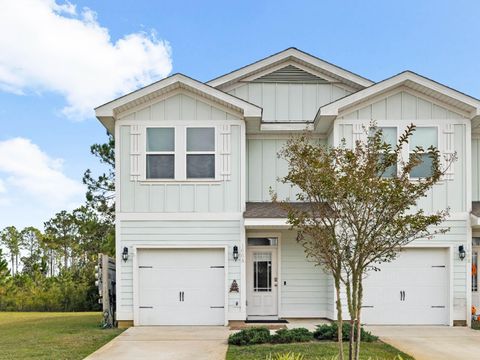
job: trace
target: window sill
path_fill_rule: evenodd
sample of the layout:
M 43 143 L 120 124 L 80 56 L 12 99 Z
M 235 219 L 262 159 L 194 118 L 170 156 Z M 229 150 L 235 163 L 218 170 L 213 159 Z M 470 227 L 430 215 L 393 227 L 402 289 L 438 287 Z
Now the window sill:
M 171 179 L 143 179 L 138 181 L 139 183 L 144 184 L 198 184 L 218 184 L 223 182 L 225 180 L 219 179 L 185 179 L 181 180 Z

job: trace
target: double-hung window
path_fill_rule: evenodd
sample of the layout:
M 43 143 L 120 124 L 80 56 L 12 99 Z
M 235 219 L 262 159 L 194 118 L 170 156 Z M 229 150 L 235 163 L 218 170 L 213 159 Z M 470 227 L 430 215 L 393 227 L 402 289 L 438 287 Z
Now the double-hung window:
M 211 127 L 190 127 L 186 129 L 186 174 L 187 179 L 215 179 L 215 128 Z
M 432 175 L 432 160 L 428 153 L 428 148 L 432 146 L 438 149 L 438 131 L 437 127 L 417 127 L 414 132 L 410 140 L 410 157 L 414 156 L 413 155 L 413 150 L 417 147 L 422 147 L 424 151 L 420 153 L 421 162 L 411 170 L 410 175 L 411 178 L 424 178 Z
M 146 145 L 146 179 L 175 179 L 175 129 L 172 127 L 153 127 L 151 128 L 147 128 Z
M 390 145 L 391 149 L 392 152 L 397 144 L 397 127 L 379 127 L 379 128 L 382 132 L 382 141 Z M 395 176 L 397 173 L 397 164 L 393 164 L 385 170 L 382 176 L 386 178 Z

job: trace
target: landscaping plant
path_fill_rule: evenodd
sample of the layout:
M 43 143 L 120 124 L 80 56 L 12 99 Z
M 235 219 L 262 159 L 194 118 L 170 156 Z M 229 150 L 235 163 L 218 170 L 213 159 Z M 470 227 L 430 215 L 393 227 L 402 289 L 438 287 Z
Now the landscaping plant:
M 288 211 L 288 222 L 298 234 L 297 240 L 303 245 L 307 258 L 323 268 L 333 278 L 336 291 L 336 302 L 339 345 L 339 359 L 343 360 L 343 321 L 341 287 L 345 289 L 350 322 L 349 359 L 359 359 L 361 332 L 354 330 L 361 325 L 361 312 L 363 296 L 363 279 L 368 272 L 378 270 L 379 264 L 393 261 L 404 246 L 416 239 L 431 237 L 449 230 L 439 227 L 448 215 L 448 209 L 428 214 L 416 208 L 417 201 L 426 196 L 433 186 L 441 180 L 447 169 L 455 159 L 455 154 L 442 160 L 436 147 L 425 149 L 419 147 L 406 149 L 416 127 L 411 123 L 393 146 L 384 141 L 382 131 L 372 122 L 361 138 L 349 147 L 344 140 L 339 147 L 324 146 L 307 133 L 289 140 L 278 155 L 288 162 L 288 174 L 280 180 L 299 189 L 295 199 L 299 202 L 306 203 L 307 207 L 297 207 L 286 201 L 282 204 Z M 424 161 L 432 165 L 429 176 L 411 181 L 410 176 L 412 170 Z M 407 160 L 401 157 L 404 153 L 409 153 Z M 274 202 L 277 195 L 273 194 Z

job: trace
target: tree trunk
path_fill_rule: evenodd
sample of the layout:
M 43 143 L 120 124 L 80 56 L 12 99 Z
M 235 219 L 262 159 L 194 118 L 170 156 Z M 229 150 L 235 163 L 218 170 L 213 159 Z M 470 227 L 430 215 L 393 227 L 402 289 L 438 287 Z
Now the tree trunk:
M 14 264 L 15 266 L 14 260 L 14 256 L 15 255 L 11 254 L 11 272 L 13 277 L 15 274 L 15 269 Z
M 337 320 L 337 334 L 338 338 L 339 356 L 338 360 L 344 360 L 343 343 L 343 324 L 342 305 L 341 301 L 340 280 L 337 278 L 335 278 L 335 284 L 336 294 L 337 300 L 336 298 Z
M 64 247 L 64 269 L 67 269 L 68 265 L 68 248 L 66 247 Z
M 357 333 L 356 337 L 355 356 L 355 360 L 359 360 L 360 351 L 361 337 L 361 312 L 363 293 L 363 287 L 362 278 L 361 275 L 358 280 L 358 284 L 357 305 Z
M 352 295 L 351 282 L 350 277 L 347 277 L 347 279 L 344 283 L 346 290 L 347 302 L 348 312 L 350 316 L 350 327 L 352 324 L 352 315 L 351 317 L 352 311 Z M 352 360 L 352 356 L 353 352 L 352 353 L 353 348 L 351 340 L 352 339 L 351 335 L 351 331 L 350 330 L 349 343 L 349 353 L 348 351 L 349 356 L 349 360 Z

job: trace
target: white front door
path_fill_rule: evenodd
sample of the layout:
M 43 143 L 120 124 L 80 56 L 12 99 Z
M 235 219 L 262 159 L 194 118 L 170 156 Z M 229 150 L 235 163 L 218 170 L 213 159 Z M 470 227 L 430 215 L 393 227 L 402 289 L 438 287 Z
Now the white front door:
M 402 251 L 397 259 L 390 263 L 385 263 L 380 266 L 380 271 L 369 273 L 364 281 L 364 293 L 362 323 L 369 324 L 416 325 L 449 325 L 449 269 L 448 250 L 444 248 L 412 248 Z
M 252 316 L 275 316 L 278 314 L 277 305 L 278 274 L 277 271 L 277 251 L 276 247 L 261 247 L 256 246 L 248 248 L 247 261 L 247 315 Z
M 139 249 L 138 254 L 138 288 L 138 317 L 135 325 L 224 325 L 225 288 L 224 249 Z

